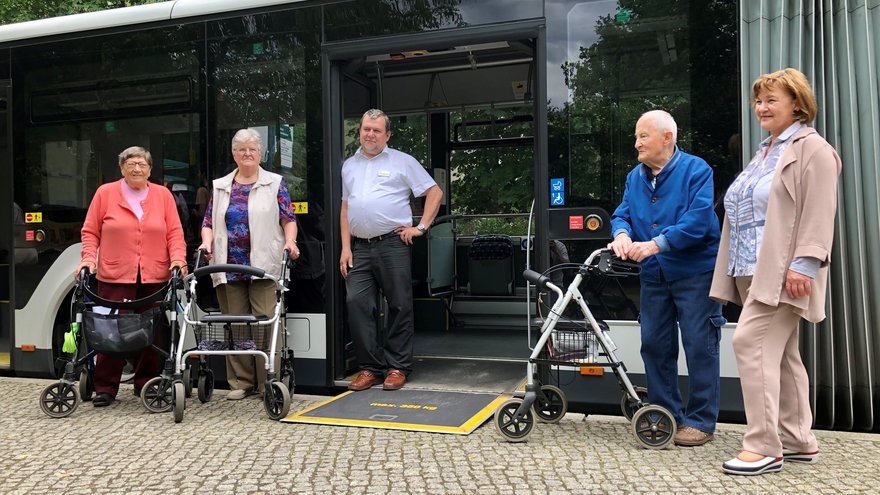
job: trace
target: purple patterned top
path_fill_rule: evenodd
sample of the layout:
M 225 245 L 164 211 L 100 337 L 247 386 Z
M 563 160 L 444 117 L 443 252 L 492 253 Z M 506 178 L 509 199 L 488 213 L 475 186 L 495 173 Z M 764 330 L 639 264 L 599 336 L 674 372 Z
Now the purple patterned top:
M 253 184 L 241 184 L 233 180 L 230 201 L 225 217 L 227 230 L 228 248 L 227 263 L 250 266 L 250 235 L 248 219 L 248 200 Z M 282 177 L 277 196 L 279 208 L 280 218 L 291 222 L 295 221 L 294 207 L 291 201 L 285 180 Z M 213 196 L 208 204 L 202 227 L 212 228 Z M 235 273 L 227 273 L 227 281 L 235 281 L 250 280 L 250 275 Z

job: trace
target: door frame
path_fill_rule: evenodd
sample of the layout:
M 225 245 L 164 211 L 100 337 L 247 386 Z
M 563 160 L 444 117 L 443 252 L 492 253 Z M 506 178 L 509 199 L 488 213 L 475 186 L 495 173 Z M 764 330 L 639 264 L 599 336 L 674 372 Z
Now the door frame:
M 546 21 L 542 18 L 521 21 L 447 29 L 436 31 L 326 43 L 322 44 L 322 81 L 323 89 L 325 178 L 325 195 L 327 199 L 325 223 L 326 238 L 331 256 L 327 273 L 332 275 L 327 286 L 327 328 L 332 334 L 327 340 L 332 377 L 343 380 L 345 374 L 343 333 L 344 283 L 338 271 L 336 262 L 341 254 L 340 224 L 339 219 L 341 204 L 341 166 L 345 158 L 343 154 L 343 75 L 340 67 L 343 62 L 352 58 L 387 52 L 400 52 L 409 49 L 439 49 L 444 47 L 520 39 L 535 39 L 535 68 L 533 94 L 534 110 L 534 172 L 535 196 L 537 204 L 546 206 L 537 208 L 535 236 L 537 242 L 548 238 L 549 171 L 548 165 L 547 93 Z M 547 250 L 539 250 L 538 266 L 547 266 L 549 262 Z
M 6 334 L 0 340 L 0 349 L 0 353 L 7 353 L 9 357 L 9 369 L 14 369 L 13 356 L 13 349 L 15 345 L 15 288 L 14 284 L 15 276 L 15 241 L 14 212 L 12 156 L 12 133 L 11 120 L 12 104 L 11 100 L 12 88 L 12 82 L 8 79 L 1 79 L 0 84 L 0 116 L 3 120 L 3 126 L 0 132 L 5 132 L 4 140 L 5 146 L 0 145 L 0 184 L 5 184 L 5 193 L 0 196 L 7 198 L 0 205 L 0 238 L 4 244 L 0 248 L 7 251 L 7 260 L 0 260 L 4 269 L 0 269 L 0 297 L 4 298 L 5 311 L 0 310 L 0 334 Z

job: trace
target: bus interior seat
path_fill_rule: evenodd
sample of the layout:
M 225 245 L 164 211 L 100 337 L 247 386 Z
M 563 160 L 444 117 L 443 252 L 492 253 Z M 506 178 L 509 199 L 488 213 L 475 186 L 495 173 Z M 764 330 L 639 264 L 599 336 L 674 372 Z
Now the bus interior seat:
M 514 271 L 513 244 L 510 236 L 499 234 L 490 234 L 475 236 L 468 252 L 468 265 L 469 291 L 471 295 L 483 295 L 500 296 L 513 294 Z

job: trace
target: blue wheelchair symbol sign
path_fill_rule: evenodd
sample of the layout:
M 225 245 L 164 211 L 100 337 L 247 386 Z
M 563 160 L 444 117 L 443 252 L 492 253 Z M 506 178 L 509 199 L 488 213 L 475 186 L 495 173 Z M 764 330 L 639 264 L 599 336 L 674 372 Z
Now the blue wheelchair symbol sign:
M 565 206 L 565 178 L 555 178 L 550 180 L 550 206 Z

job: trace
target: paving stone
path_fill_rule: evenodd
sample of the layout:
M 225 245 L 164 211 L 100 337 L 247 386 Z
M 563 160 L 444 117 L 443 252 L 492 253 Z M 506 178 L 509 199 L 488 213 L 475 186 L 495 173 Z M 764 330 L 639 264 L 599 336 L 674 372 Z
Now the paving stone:
M 722 474 L 720 464 L 739 452 L 743 425 L 720 424 L 714 441 L 704 446 L 653 451 L 640 448 L 630 434 L 629 424 L 622 417 L 570 414 L 554 425 L 537 423 L 527 443 L 506 443 L 489 422 L 467 436 L 317 425 L 285 424 L 268 420 L 259 400 L 227 401 L 219 389 L 211 402 L 202 405 L 195 397 L 187 400 L 183 423 L 175 424 L 170 413 L 149 414 L 124 384 L 116 402 L 105 409 L 83 402 L 69 418 L 50 419 L 39 410 L 38 395 L 52 381 L 0 377 L 0 494 L 66 493 L 74 495 L 127 494 L 267 494 L 311 493 L 324 494 L 444 493 L 449 494 L 496 493 L 525 494 L 689 493 L 702 494 L 779 493 L 851 494 L 876 493 L 880 482 L 880 434 L 816 431 L 824 456 L 818 465 L 787 464 L 782 472 L 758 477 L 738 477 Z M 300 410 L 326 398 L 294 395 L 291 410 Z

